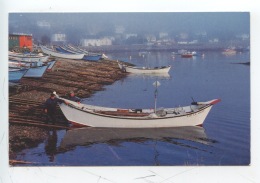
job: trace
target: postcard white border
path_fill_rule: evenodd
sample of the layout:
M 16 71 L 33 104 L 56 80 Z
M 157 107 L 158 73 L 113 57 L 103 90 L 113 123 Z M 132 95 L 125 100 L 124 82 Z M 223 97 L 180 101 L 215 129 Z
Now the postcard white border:
M 258 52 L 260 51 L 259 39 L 260 29 L 259 25 L 260 21 L 260 11 L 257 9 L 258 3 L 244 0 L 231 1 L 223 0 L 171 0 L 124 0 L 120 1 L 116 0 L 97 0 L 93 1 L 85 0 L 76 0 L 72 1 L 60 0 L 10 0 L 6 1 L 0 1 L 0 70 L 0 115 L 1 119 L 0 126 L 0 182 L 25 182 L 29 183 L 42 182 L 114 182 L 195 182 L 244 182 L 255 182 L 259 181 L 259 157 L 260 122 L 259 113 L 260 96 L 259 88 L 260 82 L 256 80 L 259 76 L 260 61 Z M 8 40 L 8 13 L 11 12 L 250 12 L 251 22 L 251 66 L 250 64 L 251 73 L 251 165 L 242 167 L 238 166 L 231 167 L 229 166 L 215 166 L 205 167 L 201 166 L 165 167 L 66 167 L 62 168 L 58 167 L 43 167 L 9 168 L 8 161 L 8 93 L 7 70 L 7 64 Z

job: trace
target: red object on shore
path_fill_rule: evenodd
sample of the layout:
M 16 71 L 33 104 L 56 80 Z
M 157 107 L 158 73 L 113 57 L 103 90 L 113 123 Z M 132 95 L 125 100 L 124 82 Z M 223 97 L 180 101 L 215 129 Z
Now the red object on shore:
M 30 35 L 20 35 L 19 38 L 19 44 L 20 48 L 26 48 L 30 49 L 31 52 L 32 50 L 32 36 Z

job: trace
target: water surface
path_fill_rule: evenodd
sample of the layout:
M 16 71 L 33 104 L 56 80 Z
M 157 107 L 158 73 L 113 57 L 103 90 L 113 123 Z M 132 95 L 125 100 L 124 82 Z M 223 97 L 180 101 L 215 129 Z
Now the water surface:
M 104 91 L 97 92 L 93 97 L 84 100 L 85 103 L 110 107 L 127 108 L 154 108 L 154 86 L 151 84 L 157 80 L 160 82 L 157 104 L 158 107 L 171 107 L 188 105 L 192 102 L 192 98 L 197 101 L 205 101 L 220 98 L 221 102 L 214 106 L 206 119 L 202 128 L 197 127 L 160 129 L 125 130 L 119 129 L 81 129 L 81 131 L 51 131 L 47 140 L 36 148 L 25 150 L 19 154 L 17 159 L 33 162 L 32 166 L 55 166 L 59 165 L 72 166 L 144 166 L 160 165 L 162 166 L 183 165 L 250 165 L 250 66 L 238 63 L 249 62 L 249 53 L 241 53 L 231 56 L 226 56 L 218 52 L 205 52 L 205 57 L 182 58 L 177 55 L 173 56 L 170 52 L 149 52 L 143 55 L 137 52 L 125 52 L 108 54 L 110 58 L 129 62 L 139 66 L 157 66 L 172 65 L 169 75 L 158 76 L 140 75 L 131 74 L 127 77 L 116 82 L 112 85 L 106 86 Z

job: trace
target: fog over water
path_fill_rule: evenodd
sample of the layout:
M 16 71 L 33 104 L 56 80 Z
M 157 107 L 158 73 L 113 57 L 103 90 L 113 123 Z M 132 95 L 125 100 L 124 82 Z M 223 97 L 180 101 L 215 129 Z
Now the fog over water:
M 36 35 L 35 37 L 42 36 L 43 34 L 64 33 L 69 37 L 73 37 L 76 39 L 84 38 L 91 35 L 100 36 L 113 36 L 115 33 L 115 27 L 120 26 L 124 27 L 126 33 L 133 33 L 141 35 L 148 34 L 157 34 L 160 32 L 167 32 L 169 36 L 173 36 L 183 32 L 194 36 L 199 33 L 206 32 L 208 37 L 217 37 L 221 39 L 226 39 L 239 34 L 249 34 L 250 16 L 248 12 L 237 12 L 215 13 L 211 12 L 195 13 L 174 13 L 170 12 L 162 13 L 149 13 L 9 13 L 9 33 L 20 32 Z M 38 22 L 47 22 L 47 26 L 39 26 Z

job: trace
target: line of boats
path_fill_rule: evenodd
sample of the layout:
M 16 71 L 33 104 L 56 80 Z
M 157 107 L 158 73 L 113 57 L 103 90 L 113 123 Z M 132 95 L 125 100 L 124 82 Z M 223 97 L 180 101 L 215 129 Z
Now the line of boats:
M 50 56 L 52 56 L 60 58 L 70 59 L 81 60 L 93 61 L 97 61 L 102 59 L 106 59 L 107 57 L 105 54 L 93 53 L 87 51 L 78 47 L 70 45 L 65 45 L 61 46 L 51 46 L 53 47 L 40 46 L 42 52 Z
M 27 77 L 38 78 L 42 77 L 46 70 L 50 70 L 53 66 L 55 64 L 55 60 L 51 61 L 47 61 L 52 57 L 63 58 L 68 59 L 79 60 L 98 61 L 98 60 L 107 58 L 105 54 L 91 53 L 78 47 L 70 45 L 65 45 L 63 46 L 51 46 L 53 47 L 40 46 L 42 53 L 36 54 L 32 53 L 22 54 L 24 53 L 9 52 L 8 56 L 9 58 L 9 82 L 11 85 L 20 81 L 22 77 Z
M 9 68 L 9 84 L 11 85 L 20 81 L 22 77 L 37 78 L 41 78 L 46 71 L 52 69 L 56 61 L 55 60 L 49 61 L 48 62 L 49 56 L 45 56 L 41 54 L 31 54 L 33 53 L 27 54 L 23 54 L 19 53 L 9 52 L 9 60 L 8 64 Z

